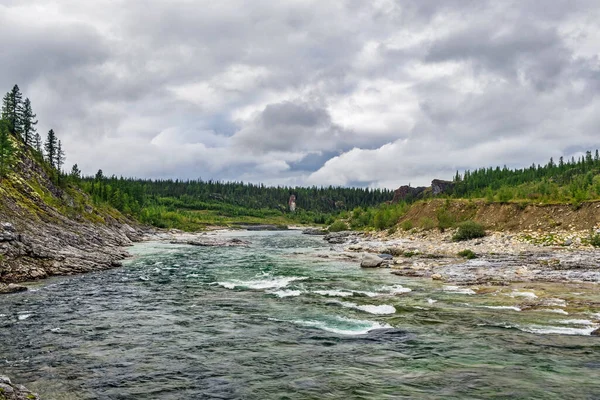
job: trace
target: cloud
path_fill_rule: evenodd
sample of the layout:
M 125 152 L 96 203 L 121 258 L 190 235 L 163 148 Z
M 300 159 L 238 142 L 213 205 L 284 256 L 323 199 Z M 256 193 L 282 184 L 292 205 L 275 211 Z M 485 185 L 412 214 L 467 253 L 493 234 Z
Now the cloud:
M 41 134 L 53 127 L 65 145 L 70 163 L 77 162 L 88 175 L 101 168 L 109 175 L 245 180 L 270 184 L 356 184 L 393 187 L 408 183 L 423 184 L 434 178 L 450 178 L 456 170 L 492 165 L 526 166 L 598 146 L 600 75 L 600 4 L 592 0 L 540 2 L 532 0 L 505 2 L 478 0 L 396 0 L 320 2 L 315 0 L 190 2 L 186 0 L 101 0 L 90 2 L 71 0 L 0 1 L 0 32 L 3 60 L 0 66 L 0 87 L 8 89 L 18 82 L 39 117 Z

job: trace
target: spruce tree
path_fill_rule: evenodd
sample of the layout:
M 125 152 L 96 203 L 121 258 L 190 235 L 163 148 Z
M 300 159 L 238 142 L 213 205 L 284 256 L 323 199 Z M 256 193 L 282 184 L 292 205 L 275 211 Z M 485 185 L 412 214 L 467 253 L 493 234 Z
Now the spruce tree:
M 77 164 L 74 164 L 72 167 L 70 174 L 69 174 L 72 179 L 76 181 L 79 181 L 81 177 L 81 170 L 79 169 Z
M 0 121 L 0 179 L 2 179 L 8 172 L 14 161 L 14 157 L 16 153 L 16 149 L 10 137 L 9 123 L 5 121 Z
M 51 128 L 48 133 L 46 141 L 44 145 L 44 148 L 47 161 L 51 164 L 52 167 L 56 167 L 56 160 L 57 140 L 54 132 Z
M 32 145 L 32 144 L 36 130 L 35 125 L 39 122 L 35 119 L 37 115 L 33 113 L 30 100 L 26 98 L 23 104 L 22 123 L 22 133 L 23 139 L 26 145 Z
M 7 93 L 3 99 L 2 112 L 2 118 L 8 122 L 8 128 L 11 134 L 15 136 L 20 136 L 22 129 L 22 120 L 23 108 L 22 95 L 18 86 L 19 85 L 14 85 L 13 89 Z
M 63 149 L 62 150 L 62 145 L 61 140 L 58 140 L 58 143 L 56 149 L 55 161 L 55 165 L 56 169 L 60 172 L 65 160 L 65 153 Z
M 41 136 L 36 132 L 34 137 L 34 141 L 33 145 L 36 151 L 40 153 L 41 154 L 43 154 L 42 141 Z

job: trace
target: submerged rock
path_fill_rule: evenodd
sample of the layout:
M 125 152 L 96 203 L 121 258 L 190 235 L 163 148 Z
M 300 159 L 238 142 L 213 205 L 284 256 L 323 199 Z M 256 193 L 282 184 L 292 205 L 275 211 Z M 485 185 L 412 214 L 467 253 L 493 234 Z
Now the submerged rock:
M 597 329 L 591 332 L 591 335 L 594 336 L 599 336 L 600 338 L 600 328 L 598 329 Z
M 383 264 L 384 260 L 384 259 L 376 255 L 365 253 L 361 262 L 361 267 L 364 268 L 375 268 L 379 267 Z

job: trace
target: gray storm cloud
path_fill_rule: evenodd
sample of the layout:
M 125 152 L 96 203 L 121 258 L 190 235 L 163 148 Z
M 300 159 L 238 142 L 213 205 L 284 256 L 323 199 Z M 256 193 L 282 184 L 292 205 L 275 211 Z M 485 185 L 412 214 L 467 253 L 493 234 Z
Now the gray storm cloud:
M 593 1 L 472 1 L 394 0 L 321 2 L 305 0 L 280 2 L 266 1 L 102 0 L 87 2 L 71 0 L 0 1 L 0 35 L 3 39 L 0 84 L 6 91 L 16 82 L 32 101 L 42 134 L 52 127 L 63 141 L 70 163 L 77 163 L 88 175 L 101 168 L 107 173 L 127 176 L 229 179 L 279 184 L 344 185 L 355 183 L 392 187 L 407 183 L 423 184 L 435 177 L 450 178 L 456 170 L 492 165 L 525 166 L 599 147 L 600 39 L 600 3 Z

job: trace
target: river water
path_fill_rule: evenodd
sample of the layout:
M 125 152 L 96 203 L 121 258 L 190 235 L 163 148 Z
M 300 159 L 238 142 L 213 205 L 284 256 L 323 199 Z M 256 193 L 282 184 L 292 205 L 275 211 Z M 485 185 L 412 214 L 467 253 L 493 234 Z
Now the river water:
M 297 232 L 241 232 L 226 234 L 253 242 L 248 248 L 197 247 L 154 242 L 139 243 L 130 250 L 135 256 L 121 268 L 78 276 L 57 278 L 30 285 L 28 292 L 0 297 L 0 371 L 49 399 L 459 399 L 539 398 L 544 399 L 600 399 L 600 338 L 589 336 L 600 318 L 600 294 L 594 285 L 526 285 L 490 288 L 459 288 L 436 282 L 395 276 L 385 269 L 360 269 L 356 262 L 340 261 L 320 237 L 303 236 Z

